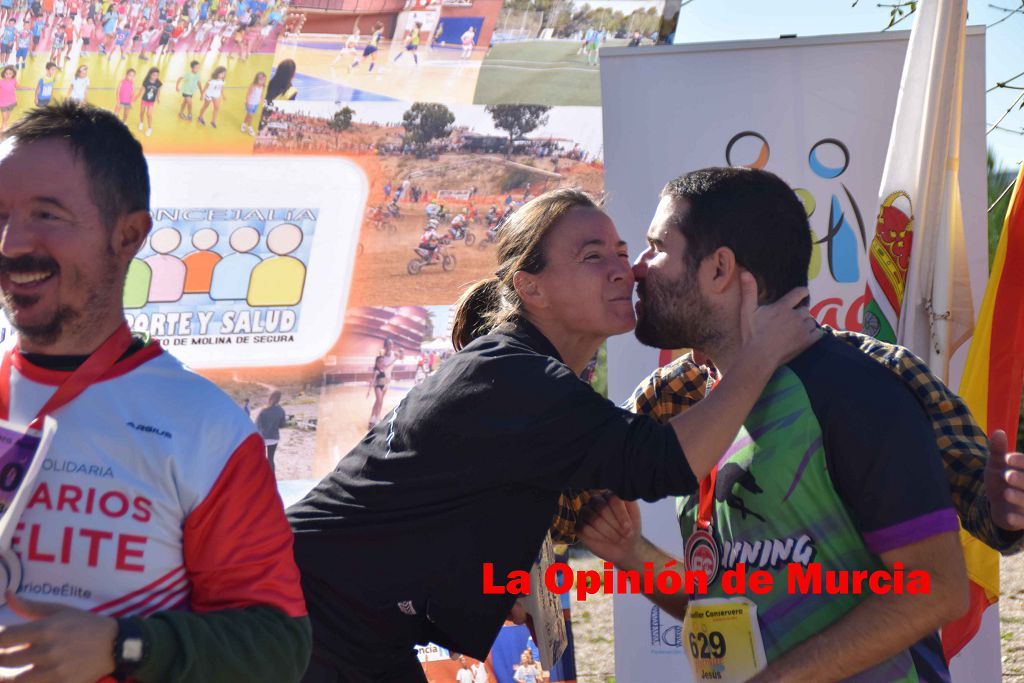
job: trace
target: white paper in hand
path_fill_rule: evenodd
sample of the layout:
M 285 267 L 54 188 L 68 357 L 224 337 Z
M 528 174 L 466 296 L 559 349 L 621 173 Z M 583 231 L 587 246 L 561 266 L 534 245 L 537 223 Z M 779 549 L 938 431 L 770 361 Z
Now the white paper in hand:
M 545 537 L 536 561 L 531 569 L 530 582 L 531 590 L 530 594 L 521 598 L 520 602 L 530 616 L 533 624 L 535 641 L 540 653 L 541 665 L 545 671 L 550 671 L 566 649 L 567 645 L 567 635 L 560 597 L 549 590 L 544 581 L 545 572 L 555 561 L 554 549 L 550 534 Z
M 17 591 L 20 586 L 22 574 L 20 561 L 11 549 L 11 542 L 22 513 L 32 493 L 34 485 L 57 427 L 56 421 L 47 415 L 40 430 L 31 430 L 24 426 L 0 420 L 0 588 L 4 593 L 8 590 Z M 0 606 L 6 602 L 5 594 L 0 593 Z

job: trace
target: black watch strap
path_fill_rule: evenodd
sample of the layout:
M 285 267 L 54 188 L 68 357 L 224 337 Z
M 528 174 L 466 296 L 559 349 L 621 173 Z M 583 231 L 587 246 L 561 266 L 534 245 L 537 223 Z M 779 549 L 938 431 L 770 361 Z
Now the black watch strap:
M 144 631 L 141 627 L 138 619 L 133 618 L 117 619 L 118 629 L 114 644 L 114 650 L 113 655 L 115 664 L 114 677 L 119 681 L 126 681 L 142 666 L 149 652 L 149 644 Z

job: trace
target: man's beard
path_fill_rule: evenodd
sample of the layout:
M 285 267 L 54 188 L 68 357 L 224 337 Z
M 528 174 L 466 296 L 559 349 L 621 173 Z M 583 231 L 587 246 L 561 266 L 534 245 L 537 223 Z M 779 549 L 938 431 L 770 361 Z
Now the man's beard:
M 701 291 L 693 267 L 677 281 L 659 282 L 648 275 L 637 287 L 642 303 L 639 309 L 635 331 L 636 338 L 643 344 L 662 349 L 675 349 L 688 348 L 708 350 L 720 336 L 715 327 L 713 310 Z
M 109 296 L 110 288 L 116 286 L 117 276 L 117 265 L 107 252 L 107 257 L 100 281 L 92 289 L 82 311 L 65 304 L 60 306 L 48 320 L 31 325 L 20 323 L 15 312 L 20 308 L 26 308 L 38 302 L 40 296 L 4 293 L 0 303 L 8 320 L 20 336 L 37 346 L 50 346 L 69 334 L 74 334 L 86 326 L 90 312 L 103 310 L 105 295 Z M 11 259 L 0 256 L 0 273 L 51 271 L 54 277 L 61 275 L 61 267 L 51 258 L 26 255 Z M 74 290 L 90 289 L 81 277 L 73 277 L 71 283 Z

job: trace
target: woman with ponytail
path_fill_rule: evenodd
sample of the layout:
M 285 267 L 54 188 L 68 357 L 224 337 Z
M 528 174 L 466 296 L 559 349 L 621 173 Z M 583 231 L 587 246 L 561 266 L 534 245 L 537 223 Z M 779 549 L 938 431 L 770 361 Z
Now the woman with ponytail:
M 529 570 L 547 531 L 562 490 L 607 488 L 624 498 L 653 500 L 692 493 L 723 454 L 777 366 L 815 341 L 812 319 L 796 304 L 806 297 L 806 289 L 795 290 L 772 305 L 757 307 L 754 279 L 746 274 L 742 295 L 748 335 L 738 361 L 712 395 L 665 425 L 621 409 L 596 393 L 578 377 L 605 339 L 634 329 L 633 274 L 626 247 L 608 216 L 584 193 L 564 188 L 539 196 L 516 211 L 500 229 L 495 274 L 471 286 L 458 302 L 452 334 L 457 353 L 400 402 L 289 515 L 295 534 L 295 552 L 314 629 L 314 655 L 305 681 L 425 681 L 413 645 L 429 642 L 484 660 L 516 596 L 485 594 L 481 587 L 485 562 L 500 582 L 513 570 Z

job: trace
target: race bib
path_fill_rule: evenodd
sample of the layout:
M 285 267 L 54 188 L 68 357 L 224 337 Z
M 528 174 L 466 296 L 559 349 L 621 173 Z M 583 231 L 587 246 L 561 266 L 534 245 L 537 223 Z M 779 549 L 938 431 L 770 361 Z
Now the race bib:
M 721 681 L 725 683 L 741 683 L 752 677 L 766 666 L 766 658 L 757 617 L 757 606 L 743 598 L 713 598 L 693 601 L 689 603 L 683 625 L 684 647 L 687 651 L 695 681 Z
M 42 430 L 38 431 L 0 419 L 0 550 L 9 549 L 18 521 L 31 493 L 51 441 L 56 430 L 56 422 L 51 418 L 45 418 Z

